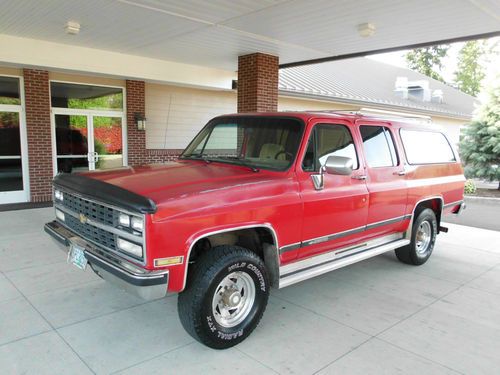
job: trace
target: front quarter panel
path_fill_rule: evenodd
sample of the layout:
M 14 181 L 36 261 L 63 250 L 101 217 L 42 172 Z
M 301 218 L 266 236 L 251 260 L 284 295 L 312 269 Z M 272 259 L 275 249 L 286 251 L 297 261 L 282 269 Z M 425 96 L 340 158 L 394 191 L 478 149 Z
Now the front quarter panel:
M 260 226 L 272 228 L 280 246 L 300 241 L 300 222 L 302 209 L 296 181 L 293 173 L 283 176 L 264 172 L 260 172 L 243 182 L 228 185 L 224 184 L 198 189 L 188 189 L 178 198 L 159 205 L 158 212 L 150 217 L 148 236 L 148 265 L 153 266 L 154 259 L 176 256 L 184 256 L 184 262 L 180 265 L 170 266 L 169 292 L 177 292 L 183 290 L 185 282 L 185 274 L 188 264 L 190 250 L 195 241 L 212 232 L 224 231 L 242 227 Z M 280 259 L 282 263 L 292 259 Z

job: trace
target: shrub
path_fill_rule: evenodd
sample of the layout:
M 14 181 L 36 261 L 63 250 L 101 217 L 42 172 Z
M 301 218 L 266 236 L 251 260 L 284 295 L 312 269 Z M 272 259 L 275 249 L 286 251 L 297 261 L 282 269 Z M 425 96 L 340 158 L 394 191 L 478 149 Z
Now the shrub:
M 477 189 L 475 184 L 473 180 L 469 179 L 465 182 L 464 193 L 465 194 L 469 195 L 475 193 Z

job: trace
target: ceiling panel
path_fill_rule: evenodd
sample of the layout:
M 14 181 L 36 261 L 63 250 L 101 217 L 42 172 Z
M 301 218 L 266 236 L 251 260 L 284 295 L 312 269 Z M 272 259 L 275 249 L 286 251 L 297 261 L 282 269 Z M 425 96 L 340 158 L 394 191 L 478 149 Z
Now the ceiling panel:
M 500 31 L 500 2 L 495 0 L 236 0 L 57 0 L 31 1 L 27 0 L 0 0 L 0 33 L 163 59 L 234 70 L 237 66 L 237 56 L 245 53 L 260 52 L 278 54 L 281 63 L 406 45 L 491 32 Z M 376 27 L 376 34 L 368 39 L 358 36 L 357 24 L 371 21 Z M 64 33 L 64 25 L 69 19 L 81 22 L 81 33 L 75 36 Z

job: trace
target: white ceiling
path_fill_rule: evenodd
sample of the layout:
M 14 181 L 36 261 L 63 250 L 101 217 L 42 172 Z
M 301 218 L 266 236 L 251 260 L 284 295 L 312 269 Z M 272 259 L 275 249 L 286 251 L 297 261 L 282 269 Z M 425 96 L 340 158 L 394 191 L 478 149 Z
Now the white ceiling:
M 237 56 L 254 52 L 263 52 L 280 56 L 280 63 L 284 63 L 406 45 L 500 31 L 500 0 L 241 0 L 45 0 L 41 1 L 19 0 L 0 0 L 0 34 L 39 39 L 185 63 L 235 70 L 237 66 Z M 357 34 L 357 25 L 366 22 L 374 23 L 377 31 L 373 37 L 363 38 Z M 78 36 L 65 35 L 64 26 L 69 19 L 81 22 L 81 32 Z

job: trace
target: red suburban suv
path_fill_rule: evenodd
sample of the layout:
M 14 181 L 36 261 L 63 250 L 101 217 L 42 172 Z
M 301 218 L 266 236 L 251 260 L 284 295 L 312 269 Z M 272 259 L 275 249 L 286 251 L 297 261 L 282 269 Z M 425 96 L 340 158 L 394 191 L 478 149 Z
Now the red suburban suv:
M 412 122 L 404 119 L 370 117 L 354 113 L 329 112 L 226 115 L 211 120 L 192 141 L 175 163 L 75 174 L 58 174 L 54 180 L 54 201 L 56 220 L 46 224 L 45 230 L 62 244 L 68 253 L 68 261 L 81 269 L 90 266 L 99 276 L 147 299 L 161 298 L 167 293 L 178 292 L 178 311 L 183 326 L 196 339 L 213 348 L 228 348 L 244 340 L 257 325 L 265 310 L 270 288 L 280 288 L 392 250 L 403 263 L 420 266 L 430 258 L 438 232 L 447 230 L 439 224 L 444 214 L 460 212 L 463 207 L 464 176 L 458 157 L 444 134 L 431 125 Z

